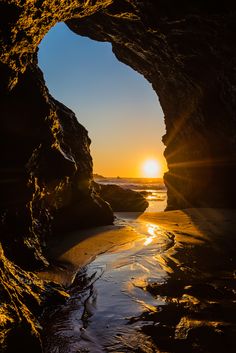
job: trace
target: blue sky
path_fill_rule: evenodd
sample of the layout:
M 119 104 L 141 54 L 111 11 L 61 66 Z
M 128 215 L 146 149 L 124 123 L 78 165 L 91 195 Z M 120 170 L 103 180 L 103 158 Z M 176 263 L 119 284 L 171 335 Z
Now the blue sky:
M 108 176 L 142 176 L 141 167 L 142 162 L 149 158 L 156 158 L 165 170 L 163 153 L 164 147 L 161 141 L 161 137 L 165 132 L 163 114 L 157 97 L 151 86 L 142 76 L 126 65 L 118 61 L 112 52 L 110 43 L 97 42 L 75 34 L 63 23 L 59 23 L 49 31 L 39 46 L 39 65 L 44 73 L 47 85 L 52 95 L 74 111 L 79 122 L 86 127 L 92 140 L 91 151 L 94 162 L 94 172 Z

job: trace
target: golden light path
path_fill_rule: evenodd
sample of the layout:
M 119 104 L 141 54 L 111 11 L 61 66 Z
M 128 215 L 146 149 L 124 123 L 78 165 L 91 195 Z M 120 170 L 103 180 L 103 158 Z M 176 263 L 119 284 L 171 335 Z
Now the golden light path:
M 149 234 L 144 243 L 145 247 L 146 246 L 152 243 L 155 238 L 157 237 L 158 233 L 159 230 L 160 232 L 160 227 L 157 225 L 152 224 L 148 224 L 147 227 L 148 234 Z
M 157 160 L 153 159 L 147 159 L 142 165 L 142 172 L 145 178 L 146 177 L 151 178 L 155 178 L 160 176 L 161 167 L 159 162 Z

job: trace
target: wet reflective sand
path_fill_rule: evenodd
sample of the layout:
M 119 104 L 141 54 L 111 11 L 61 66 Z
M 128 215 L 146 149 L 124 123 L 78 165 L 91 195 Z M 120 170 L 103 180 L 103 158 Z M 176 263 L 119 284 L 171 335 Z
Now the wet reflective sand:
M 120 214 L 114 229 L 109 228 L 105 234 L 109 234 L 110 245 L 97 256 L 93 253 L 89 263 L 76 273 L 75 269 L 79 262 L 78 258 L 86 248 L 89 237 L 85 238 L 78 244 L 74 244 L 75 238 L 63 253 L 61 248 L 57 255 L 59 259 L 70 265 L 68 272 L 73 272 L 74 280 L 69 289 L 70 297 L 67 302 L 46 312 L 42 321 L 44 328 L 44 353 L 107 352 L 203 352 L 234 352 L 236 327 L 235 240 L 235 214 L 231 212 L 207 210 L 190 212 L 171 212 L 130 216 Z M 119 239 L 111 237 L 114 230 Z

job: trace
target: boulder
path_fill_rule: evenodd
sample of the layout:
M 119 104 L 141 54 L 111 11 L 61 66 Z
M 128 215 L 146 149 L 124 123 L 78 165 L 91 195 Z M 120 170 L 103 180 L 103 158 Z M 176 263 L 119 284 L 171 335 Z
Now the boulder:
M 143 212 L 149 206 L 148 202 L 142 194 L 138 192 L 134 191 L 130 189 L 125 189 L 117 185 L 109 184 L 96 184 L 97 186 L 96 188 L 101 198 L 108 202 L 111 206 L 114 212 Z

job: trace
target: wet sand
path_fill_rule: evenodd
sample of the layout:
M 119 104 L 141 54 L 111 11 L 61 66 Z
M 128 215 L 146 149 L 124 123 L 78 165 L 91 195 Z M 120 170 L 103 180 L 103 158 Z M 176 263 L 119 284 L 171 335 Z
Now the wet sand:
M 71 296 L 67 303 L 57 308 L 54 313 L 44 317 L 44 348 L 46 353 L 105 352 L 184 352 L 205 353 L 212 352 L 235 352 L 236 316 L 236 286 L 235 282 L 236 256 L 235 236 L 236 224 L 236 211 L 212 209 L 189 209 L 182 211 L 136 214 L 117 214 L 116 225 L 70 234 L 61 242 L 53 241 L 51 255 L 56 265 L 46 273 L 41 273 L 41 277 L 53 279 L 69 286 L 68 291 Z
M 71 285 L 78 271 L 85 266 L 90 263 L 99 255 L 108 252 L 114 251 L 126 246 L 131 247 L 133 242 L 143 237 L 135 231 L 135 230 L 123 221 L 119 220 L 115 225 L 92 228 L 88 230 L 83 230 L 67 234 L 62 238 L 51 240 L 48 246 L 48 256 L 53 264 L 45 271 L 38 273 L 41 278 L 54 281 L 65 286 Z
M 140 234 L 137 230 L 137 224 L 143 224 L 144 226 L 148 224 L 155 224 L 174 233 L 176 243 L 184 244 L 187 246 L 193 244 L 201 244 L 211 242 L 213 248 L 220 246 L 231 248 L 231 241 L 234 241 L 234 236 L 236 229 L 236 210 L 206 209 L 187 209 L 183 211 L 179 211 L 134 213 L 116 213 L 117 220 L 114 225 L 93 228 L 86 230 L 82 230 L 67 234 L 63 237 L 51 239 L 48 245 L 48 255 L 54 265 L 50 267 L 47 271 L 38 273 L 42 278 L 52 280 L 64 285 L 68 285 L 73 282 L 73 279 L 78 270 L 88 264 L 100 254 L 119 248 L 125 245 L 132 246 L 132 242 L 145 238 L 146 234 Z

